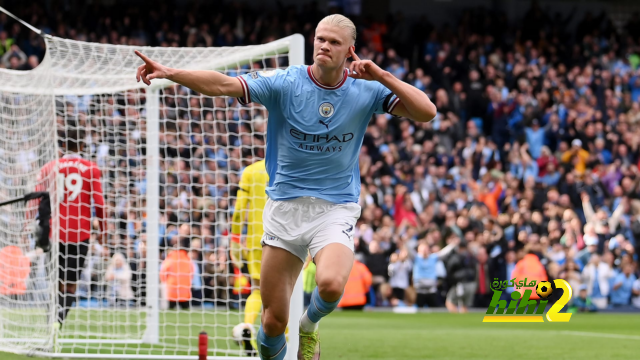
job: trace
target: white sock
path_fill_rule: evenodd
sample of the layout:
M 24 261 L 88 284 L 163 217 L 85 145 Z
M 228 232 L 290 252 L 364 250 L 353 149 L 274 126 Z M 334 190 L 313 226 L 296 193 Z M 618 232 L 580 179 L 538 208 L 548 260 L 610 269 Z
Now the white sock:
M 319 323 L 315 323 L 311 321 L 307 315 L 307 311 L 305 311 L 300 320 L 300 326 L 303 332 L 308 333 L 312 333 L 318 330 Z

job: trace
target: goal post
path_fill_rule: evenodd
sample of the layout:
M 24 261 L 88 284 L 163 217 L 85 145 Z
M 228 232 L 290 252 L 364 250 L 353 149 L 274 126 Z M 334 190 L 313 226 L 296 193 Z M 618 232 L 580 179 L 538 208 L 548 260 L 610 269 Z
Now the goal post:
M 227 249 L 227 237 L 240 174 L 244 166 L 264 155 L 267 110 L 256 104 L 243 105 L 228 97 L 209 98 L 166 80 L 154 80 L 150 87 L 135 81 L 134 71 L 141 62 L 132 51 L 137 50 L 169 67 L 220 71 L 235 76 L 254 70 L 269 70 L 304 64 L 304 36 L 297 34 L 262 45 L 218 48 L 157 48 L 88 43 L 45 36 L 47 51 L 41 66 L 27 72 L 0 69 L 0 202 L 33 191 L 40 168 L 61 155 L 58 143 L 68 142 L 62 130 L 80 126 L 86 133 L 83 157 L 96 163 L 101 170 L 107 219 L 107 241 L 102 245 L 92 238 L 77 291 L 78 300 L 57 334 L 53 326 L 57 309 L 58 222 L 52 222 L 53 249 L 46 255 L 34 248 L 34 204 L 17 204 L 0 209 L 0 250 L 18 248 L 28 261 L 28 275 L 24 280 L 25 292 L 3 295 L 2 284 L 20 272 L 17 265 L 0 267 L 0 350 L 39 356 L 73 358 L 197 359 L 199 332 L 205 329 L 209 336 L 209 359 L 249 359 L 232 337 L 231 329 L 242 321 L 242 308 L 246 295 L 246 277 L 234 277 Z M 172 275 L 167 258 L 177 243 L 188 237 L 187 254 L 192 263 L 189 302 L 173 301 L 163 288 L 167 277 Z M 300 275 L 291 300 L 287 359 L 295 359 L 298 345 L 298 322 L 303 310 L 302 280 Z M 52 218 L 56 220 L 58 196 L 52 196 Z M 176 307 L 165 308 L 172 301 Z

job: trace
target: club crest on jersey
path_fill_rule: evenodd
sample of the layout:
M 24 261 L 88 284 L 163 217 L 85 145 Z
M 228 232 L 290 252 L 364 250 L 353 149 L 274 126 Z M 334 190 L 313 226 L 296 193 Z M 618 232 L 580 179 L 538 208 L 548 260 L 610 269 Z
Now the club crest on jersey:
M 323 103 L 322 103 L 319 108 L 319 114 L 324 117 L 326 118 L 331 117 L 334 113 L 334 107 L 331 103 L 327 102 Z
M 257 72 L 251 72 L 250 74 L 251 78 L 256 79 L 258 79 L 258 75 Z

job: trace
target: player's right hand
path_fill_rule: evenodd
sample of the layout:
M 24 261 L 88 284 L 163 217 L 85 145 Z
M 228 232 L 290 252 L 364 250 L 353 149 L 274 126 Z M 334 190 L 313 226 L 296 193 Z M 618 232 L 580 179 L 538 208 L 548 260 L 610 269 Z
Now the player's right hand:
M 145 62 L 137 68 L 136 79 L 138 83 L 141 79 L 145 84 L 150 85 L 150 80 L 158 78 L 158 79 L 167 78 L 169 74 L 169 68 L 158 63 L 150 59 L 146 56 L 136 50 L 135 53 L 138 56 Z

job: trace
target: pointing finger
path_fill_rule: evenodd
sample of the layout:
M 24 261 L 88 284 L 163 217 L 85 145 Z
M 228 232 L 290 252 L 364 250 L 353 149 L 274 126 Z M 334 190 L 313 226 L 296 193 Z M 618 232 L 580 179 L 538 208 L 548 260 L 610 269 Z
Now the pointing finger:
M 142 59 L 142 60 L 146 62 L 144 63 L 148 63 L 152 62 L 148 57 L 139 52 L 140 51 L 135 50 L 134 53 Z
M 360 59 L 357 55 L 354 50 L 354 47 L 350 47 L 350 51 L 351 55 L 355 61 L 360 61 Z

